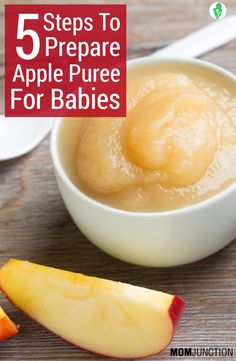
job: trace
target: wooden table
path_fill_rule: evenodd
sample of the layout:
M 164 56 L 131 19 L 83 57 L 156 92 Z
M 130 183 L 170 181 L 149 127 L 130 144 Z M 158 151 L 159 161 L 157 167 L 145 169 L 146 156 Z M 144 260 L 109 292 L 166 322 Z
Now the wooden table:
M 29 154 L 18 159 L 0 163 L 0 263 L 2 264 L 10 257 L 14 257 L 92 275 L 105 277 L 180 295 L 187 300 L 188 306 L 173 342 L 172 346 L 179 347 L 236 346 L 236 243 L 232 242 L 229 246 L 211 257 L 191 265 L 169 269 L 144 268 L 127 264 L 110 257 L 91 244 L 75 226 L 65 208 L 58 191 L 49 154 L 49 141 L 47 137 L 39 147 Z M 209 2 L 204 0 L 180 0 L 176 1 L 142 0 L 128 0 L 128 48 L 130 57 L 148 53 L 154 48 L 173 41 L 210 22 L 208 11 Z M 9 361 L 42 361 L 102 360 L 103 358 L 77 348 L 58 338 L 29 319 L 0 296 L 0 302 L 6 309 L 11 317 L 21 325 L 21 331 L 17 337 L 0 344 L 0 360 Z M 203 57 L 234 72 L 236 72 L 236 43 L 232 42 L 226 46 Z M 171 357 L 169 347 L 161 356 L 152 358 L 156 360 L 171 360 L 179 358 Z M 228 0 L 227 5 L 229 15 L 236 12 L 236 0 Z M 226 357 L 218 358 L 223 361 L 236 359 L 236 348 L 234 358 Z M 3 17 L 1 11 L 1 40 L 3 37 Z M 3 60 L 1 55 L 0 63 L 1 73 L 3 72 Z M 207 360 L 212 358 L 197 357 L 196 360 Z M 63 3 L 63 1 L 51 1 L 49 3 Z M 1 41 L 0 54 L 4 54 Z M 1 95 L 1 107 L 3 103 L 3 95 Z M 182 357 L 178 359 L 189 359 Z

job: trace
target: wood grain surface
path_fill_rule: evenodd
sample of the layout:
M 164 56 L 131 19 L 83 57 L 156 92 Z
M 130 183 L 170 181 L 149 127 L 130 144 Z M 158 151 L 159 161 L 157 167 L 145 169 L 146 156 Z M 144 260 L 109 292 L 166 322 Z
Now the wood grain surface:
M 173 347 L 206 347 L 211 346 L 236 347 L 236 242 L 232 242 L 229 246 L 216 254 L 197 263 L 176 268 L 165 269 L 145 268 L 131 265 L 117 260 L 105 254 L 90 243 L 75 226 L 64 206 L 58 191 L 49 152 L 49 138 L 47 138 L 31 153 L 18 159 L 0 163 L 0 262 L 1 266 L 10 256 L 29 260 L 47 265 L 121 281 L 180 295 L 187 301 L 187 308 L 172 344 Z M 147 54 L 153 50 L 183 36 L 212 21 L 208 13 L 210 1 L 196 0 L 161 1 L 157 0 L 128 0 L 128 53 L 129 57 Z M 75 347 L 60 339 L 31 320 L 16 309 L 0 295 L 0 302 L 15 321 L 21 325 L 21 332 L 17 336 L 6 342 L 0 344 L 0 361 L 41 361 L 104 360 L 106 359 Z M 236 73 L 236 42 L 231 43 L 203 57 Z M 4 71 L 3 46 L 3 7 L 1 7 L 0 18 L 0 65 L 1 87 L 1 111 L 3 111 L 3 76 Z M 156 360 L 190 359 L 187 357 L 170 357 L 169 347 L 162 355 L 151 358 Z M 229 14 L 236 14 L 236 0 L 226 1 Z M 234 348 L 234 357 L 220 357 L 220 361 L 236 360 L 236 348 Z M 198 357 L 197 361 L 217 358 Z M 66 3 L 66 1 L 51 1 L 49 3 Z M 44 1 L 27 1 L 27 3 L 41 3 Z M 22 1 L 8 1 L 8 3 L 22 3 Z M 100 1 L 98 3 L 111 3 L 111 1 Z M 70 0 L 69 3 L 81 3 Z M 83 0 L 82 3 L 91 3 Z

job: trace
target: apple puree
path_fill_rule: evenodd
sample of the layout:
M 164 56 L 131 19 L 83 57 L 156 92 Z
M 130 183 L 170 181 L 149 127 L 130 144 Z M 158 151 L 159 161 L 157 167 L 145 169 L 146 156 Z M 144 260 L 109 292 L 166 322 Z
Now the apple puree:
M 163 211 L 185 206 L 199 202 L 220 191 L 236 179 L 236 106 L 235 85 L 229 80 L 213 74 L 208 70 L 193 69 L 193 66 L 175 68 L 172 64 L 168 66 L 144 66 L 128 71 L 128 110 L 126 118 L 98 118 L 65 120 L 62 124 L 66 133 L 66 124 L 76 128 L 74 139 L 71 144 L 74 153 L 67 157 L 66 164 L 71 157 L 75 171 L 69 172 L 72 179 L 82 190 L 93 198 L 118 208 L 136 211 Z

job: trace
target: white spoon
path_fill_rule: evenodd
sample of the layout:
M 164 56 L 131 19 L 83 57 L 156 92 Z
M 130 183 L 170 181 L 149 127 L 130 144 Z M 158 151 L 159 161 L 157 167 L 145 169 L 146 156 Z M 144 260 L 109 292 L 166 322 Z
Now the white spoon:
M 219 47 L 236 38 L 236 15 L 231 15 L 233 16 L 228 16 L 221 20 L 216 21 L 198 30 L 166 47 L 150 55 L 151 56 L 159 56 L 192 57 L 197 57 Z
M 4 116 L 0 116 L 0 160 L 5 160 L 18 157 L 30 151 L 39 144 L 42 140 L 50 131 L 53 124 L 53 118 L 5 118 Z M 165 56 L 196 57 L 212 50 L 236 38 L 236 16 L 229 16 L 222 20 L 217 21 L 203 28 L 151 55 L 156 57 Z
M 3 114 L 0 117 L 0 160 L 7 160 L 15 158 L 27 153 L 37 146 L 50 131 L 54 122 L 54 118 L 5 118 Z

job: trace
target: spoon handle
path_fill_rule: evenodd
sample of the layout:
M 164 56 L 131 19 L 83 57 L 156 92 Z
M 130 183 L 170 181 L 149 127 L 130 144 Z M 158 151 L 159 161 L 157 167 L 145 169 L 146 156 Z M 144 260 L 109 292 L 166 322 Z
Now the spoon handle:
M 221 46 L 230 41 L 236 38 L 236 14 L 217 21 L 207 26 L 196 31 L 182 39 L 150 55 L 152 57 L 171 56 L 178 57 L 197 57 L 214 49 Z

